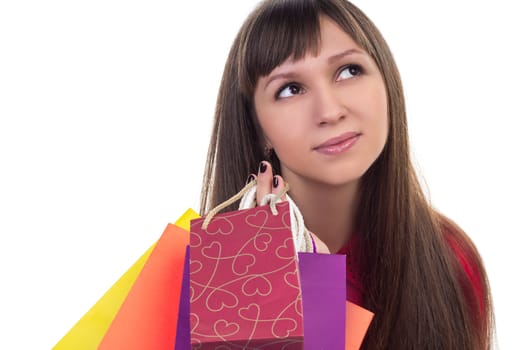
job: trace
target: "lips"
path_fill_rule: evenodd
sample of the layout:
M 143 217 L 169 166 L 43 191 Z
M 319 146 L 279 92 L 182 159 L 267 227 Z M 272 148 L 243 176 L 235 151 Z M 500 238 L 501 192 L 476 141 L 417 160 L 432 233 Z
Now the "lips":
M 313 149 L 324 154 L 332 155 L 341 153 L 351 148 L 358 140 L 361 134 L 356 132 L 348 132 L 338 136 L 330 139 L 315 147 Z

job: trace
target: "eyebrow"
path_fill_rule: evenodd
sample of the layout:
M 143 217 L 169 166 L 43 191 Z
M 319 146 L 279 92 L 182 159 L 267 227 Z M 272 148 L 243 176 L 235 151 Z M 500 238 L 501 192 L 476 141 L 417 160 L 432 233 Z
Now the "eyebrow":
M 328 62 L 330 63 L 334 63 L 334 62 L 339 60 L 347 56 L 355 54 L 359 54 L 363 55 L 364 54 L 363 51 L 359 50 L 355 48 L 353 48 L 342 52 L 342 53 L 337 54 L 332 56 L 328 58 Z
M 347 56 L 353 55 L 355 54 L 364 55 L 363 51 L 359 50 L 355 48 L 351 48 L 353 49 L 349 49 L 342 52 L 329 57 L 327 60 L 329 64 L 332 64 L 337 61 Z M 298 76 L 297 75 L 296 73 L 292 72 L 284 72 L 286 73 L 276 74 L 269 78 L 265 85 L 264 89 L 266 89 L 271 82 L 277 79 L 293 79 Z

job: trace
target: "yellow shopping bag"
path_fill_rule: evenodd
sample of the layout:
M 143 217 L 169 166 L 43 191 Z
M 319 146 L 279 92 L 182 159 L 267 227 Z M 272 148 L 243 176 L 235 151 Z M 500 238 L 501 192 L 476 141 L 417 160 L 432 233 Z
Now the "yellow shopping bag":
M 149 257 L 155 246 L 155 242 L 126 272 L 68 332 L 53 348 L 53 350 L 96 350 L 114 319 L 129 292 Z M 188 209 L 175 223 L 175 225 L 185 230 L 189 231 L 190 227 L 190 220 L 200 217 L 193 209 Z

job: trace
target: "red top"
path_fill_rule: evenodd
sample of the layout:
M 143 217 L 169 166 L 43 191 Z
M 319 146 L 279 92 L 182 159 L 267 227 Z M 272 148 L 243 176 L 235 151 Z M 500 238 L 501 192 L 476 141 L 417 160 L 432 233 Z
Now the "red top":
M 357 239 L 358 235 L 354 234 L 347 244 L 342 247 L 336 254 L 340 254 L 347 255 L 346 284 L 347 288 L 347 300 L 359 306 L 363 306 L 363 302 L 364 288 L 362 282 L 358 277 L 358 273 L 359 269 L 348 259 L 348 254 L 351 250 L 351 246 L 356 247 L 359 243 Z
M 450 232 L 447 231 L 446 239 L 450 247 L 458 259 L 469 280 L 459 280 L 465 296 L 474 315 L 482 316 L 484 313 L 484 299 L 483 288 L 480 274 L 475 265 L 472 257 L 467 250 L 463 248 Z M 351 260 L 347 265 L 347 300 L 358 305 L 363 306 L 363 302 L 364 288 L 362 282 L 358 277 L 359 267 L 353 265 Z M 347 255 L 351 246 L 355 248 L 359 244 L 358 235 L 353 235 L 351 240 L 336 253 Z M 478 306 L 481 312 L 475 312 Z
M 448 231 L 446 237 L 447 242 L 459 261 L 467 277 L 460 280 L 460 283 L 470 309 L 472 313 L 481 326 L 485 317 L 485 302 L 483 288 L 483 284 L 480 273 L 473 261 L 474 259 L 469 250 L 461 246 L 461 243 L 451 234 Z

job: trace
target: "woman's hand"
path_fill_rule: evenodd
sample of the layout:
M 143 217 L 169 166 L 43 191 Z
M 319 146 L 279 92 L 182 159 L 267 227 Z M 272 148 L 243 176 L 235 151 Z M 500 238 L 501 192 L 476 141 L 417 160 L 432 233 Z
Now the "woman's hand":
M 248 182 L 252 181 L 256 178 L 257 184 L 256 201 L 257 205 L 262 205 L 264 197 L 268 194 L 279 194 L 283 189 L 285 185 L 284 179 L 278 175 L 273 175 L 273 170 L 270 163 L 266 161 L 264 161 L 259 164 L 258 174 L 251 174 L 248 179 Z M 311 233 L 315 243 L 317 253 L 324 253 L 328 254 L 330 253 L 327 246 L 312 232 L 307 231 Z M 283 201 L 287 199 L 284 193 L 281 198 Z

